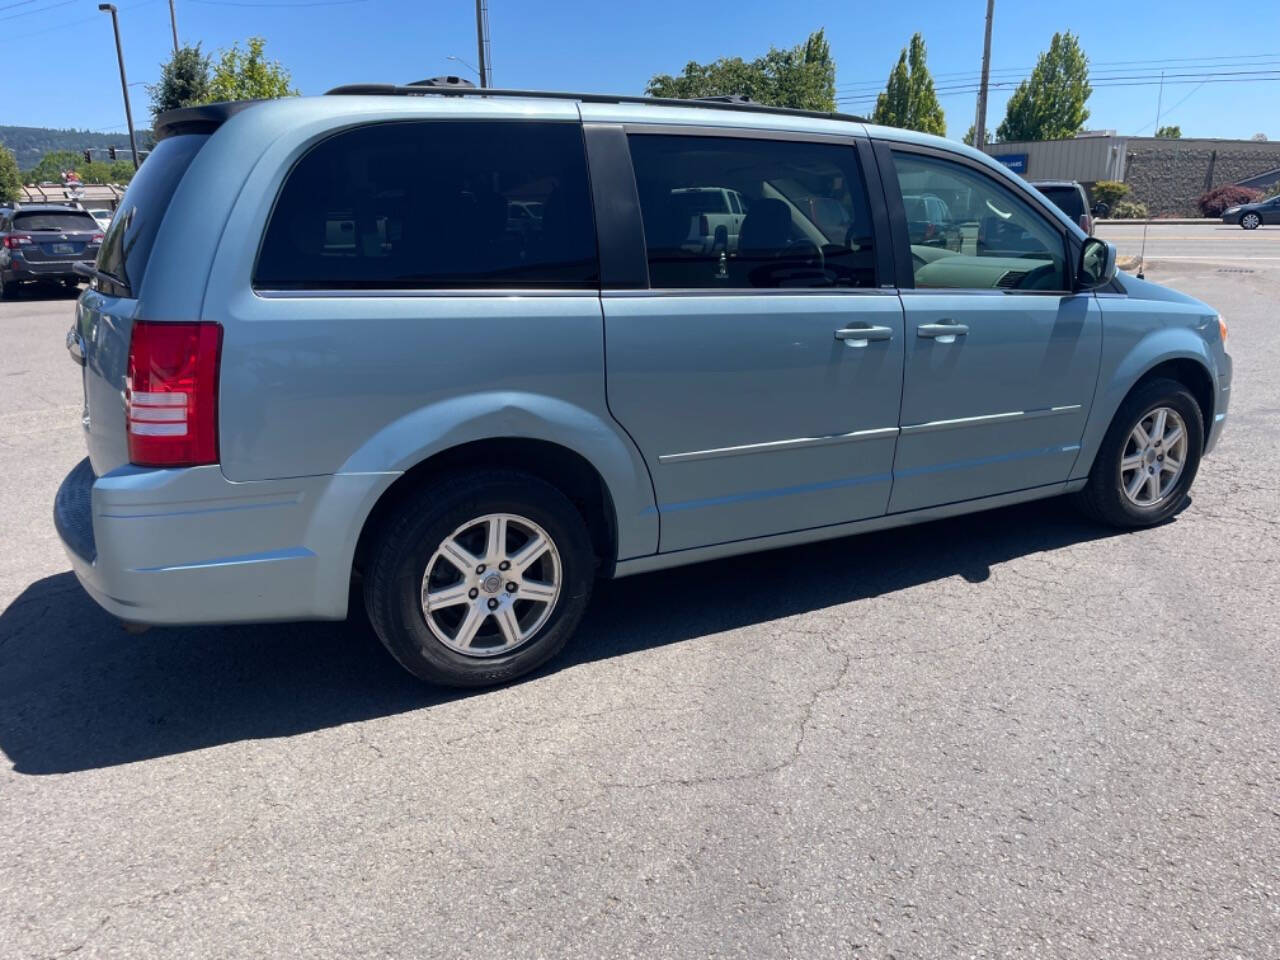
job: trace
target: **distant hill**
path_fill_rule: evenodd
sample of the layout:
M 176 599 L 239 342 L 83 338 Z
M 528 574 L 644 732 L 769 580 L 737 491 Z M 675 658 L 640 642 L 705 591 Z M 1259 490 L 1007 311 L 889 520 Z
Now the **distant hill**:
M 46 153 L 61 150 L 82 151 L 87 148 L 103 148 L 111 146 L 127 149 L 129 145 L 128 132 L 102 133 L 83 130 L 0 125 L 0 144 L 15 152 L 20 170 L 28 170 L 35 166 Z M 139 150 L 148 149 L 152 143 L 150 130 L 137 130 Z

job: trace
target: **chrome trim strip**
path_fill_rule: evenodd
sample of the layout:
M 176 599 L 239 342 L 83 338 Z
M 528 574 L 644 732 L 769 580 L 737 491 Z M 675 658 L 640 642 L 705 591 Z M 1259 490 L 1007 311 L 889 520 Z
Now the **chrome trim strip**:
M 548 297 L 599 298 L 600 292 L 599 288 L 545 289 L 490 288 L 486 289 L 452 288 L 448 289 L 313 289 L 302 290 L 256 289 L 252 291 L 258 298 L 270 300 L 309 299 L 425 298 L 475 299 Z
M 1082 409 L 1081 404 L 1072 404 L 1027 411 L 1012 411 L 995 414 L 925 422 L 917 424 L 903 425 L 900 430 L 905 434 L 909 433 L 914 434 L 939 430 L 984 425 L 1015 420 L 1027 420 L 1076 412 Z
M 733 456 L 821 446 L 895 436 L 900 432 L 898 427 L 885 427 L 811 438 L 798 438 L 662 455 L 658 457 L 659 463 L 666 464 Z
M 896 297 L 899 292 L 896 287 L 882 287 L 748 288 L 735 287 L 731 288 L 658 288 L 606 289 L 601 292 L 602 299 L 611 299 L 677 297 L 812 297 L 817 296 L 836 297 L 867 296 L 871 295 Z

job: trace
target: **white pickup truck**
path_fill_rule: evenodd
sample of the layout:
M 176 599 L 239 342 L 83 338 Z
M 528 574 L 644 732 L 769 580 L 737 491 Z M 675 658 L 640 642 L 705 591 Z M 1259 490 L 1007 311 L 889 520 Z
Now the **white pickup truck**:
M 741 226 L 746 214 L 746 208 L 738 191 L 723 187 L 704 186 L 671 189 L 672 197 L 683 203 L 689 218 L 689 232 L 680 247 L 691 253 L 709 253 L 721 250 L 727 254 L 736 253 Z

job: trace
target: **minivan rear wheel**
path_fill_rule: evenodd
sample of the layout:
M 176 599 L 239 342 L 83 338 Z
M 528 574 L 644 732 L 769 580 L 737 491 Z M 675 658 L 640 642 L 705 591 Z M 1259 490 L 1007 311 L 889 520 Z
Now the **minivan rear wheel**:
M 1087 485 L 1078 495 L 1079 504 L 1094 518 L 1118 527 L 1132 528 L 1151 526 L 1165 521 L 1181 508 L 1198 469 L 1204 442 L 1203 415 L 1194 397 L 1181 382 L 1160 378 L 1142 385 L 1123 402 L 1106 434 L 1093 465 Z
M 507 682 L 538 668 L 561 651 L 577 627 L 589 599 L 595 565 L 590 536 L 580 513 L 562 493 L 539 478 L 515 472 L 488 471 L 458 475 L 428 485 L 405 501 L 381 527 L 364 580 L 366 607 L 377 635 L 399 663 L 416 676 L 431 683 L 459 687 L 477 687 Z

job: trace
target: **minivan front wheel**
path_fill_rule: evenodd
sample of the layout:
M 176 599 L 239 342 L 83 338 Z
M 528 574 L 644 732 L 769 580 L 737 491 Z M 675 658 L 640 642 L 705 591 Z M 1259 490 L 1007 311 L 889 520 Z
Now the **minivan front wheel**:
M 534 670 L 560 652 L 576 628 L 586 606 L 595 570 L 590 537 L 579 511 L 556 488 L 530 475 L 496 471 L 461 475 L 428 486 L 405 501 L 382 528 L 364 579 L 366 605 L 376 633 L 398 662 L 421 679 L 448 686 L 473 687 L 506 682 Z
M 1203 449 L 1204 435 L 1203 417 L 1195 399 L 1182 383 L 1160 378 L 1143 385 L 1123 402 L 1106 434 L 1091 471 L 1089 481 L 1078 497 L 1084 509 L 1097 519 L 1121 527 L 1146 527 L 1165 521 L 1180 508 L 1196 474 Z

